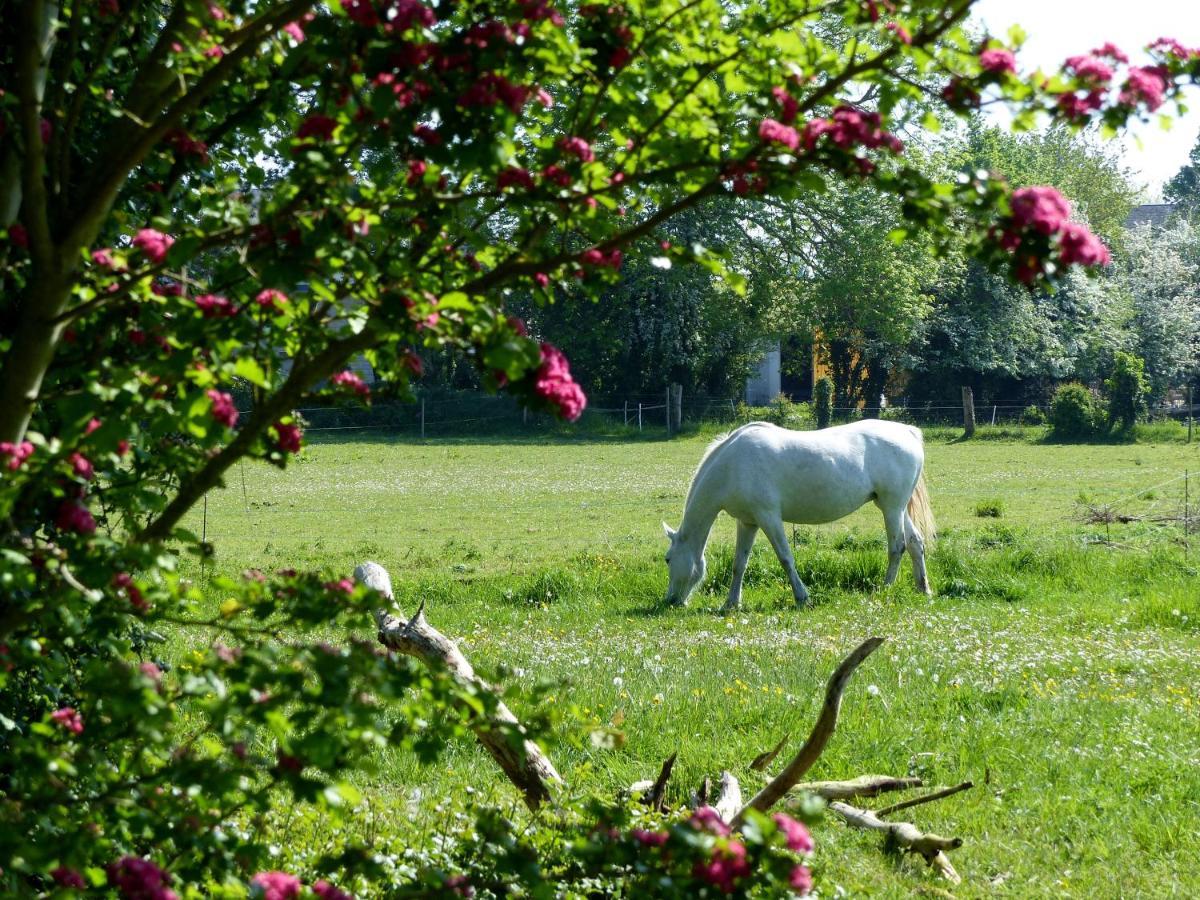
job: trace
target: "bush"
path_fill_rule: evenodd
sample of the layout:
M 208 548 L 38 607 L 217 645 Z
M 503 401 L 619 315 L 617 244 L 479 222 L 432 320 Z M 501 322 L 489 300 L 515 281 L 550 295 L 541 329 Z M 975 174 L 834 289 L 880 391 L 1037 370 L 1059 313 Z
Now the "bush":
M 1094 395 L 1086 386 L 1074 382 L 1061 385 L 1055 393 L 1051 406 L 1050 419 L 1053 435 L 1058 438 L 1073 439 L 1081 439 L 1095 436 L 1098 431 L 1097 425 L 1100 415 Z
M 834 385 L 832 379 L 828 376 L 824 376 L 815 383 L 813 392 L 814 402 L 814 407 L 817 429 L 828 428 L 832 420 Z
M 990 499 L 977 502 L 975 506 L 975 516 L 983 518 L 1000 518 L 1003 511 L 1003 502 L 997 499 Z
M 1146 411 L 1146 399 L 1149 389 L 1145 374 L 1145 365 L 1142 359 L 1131 353 L 1116 352 L 1113 370 L 1104 384 L 1109 396 L 1108 403 L 1107 426 L 1123 433 L 1129 433 L 1137 421 Z
M 1039 406 L 1031 405 L 1026 407 L 1022 412 L 1020 420 L 1021 424 L 1026 425 L 1044 425 L 1047 420 L 1046 414 Z

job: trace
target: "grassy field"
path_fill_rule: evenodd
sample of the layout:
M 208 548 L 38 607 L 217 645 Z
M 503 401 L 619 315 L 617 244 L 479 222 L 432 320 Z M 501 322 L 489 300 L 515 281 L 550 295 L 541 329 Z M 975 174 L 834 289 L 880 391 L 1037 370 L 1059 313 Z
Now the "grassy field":
M 287 472 L 249 464 L 186 523 L 214 543 L 217 556 L 198 577 L 250 567 L 317 566 L 345 573 L 370 558 L 389 568 L 405 609 L 424 598 L 431 622 L 460 641 L 476 666 L 530 690 L 541 679 L 554 683 L 543 702 L 565 705 L 586 722 L 619 723 L 626 742 L 614 750 L 567 742 L 552 750 L 569 783 L 612 790 L 653 774 L 664 757 L 678 749 L 674 799 L 680 803 L 703 776 L 729 767 L 753 789 L 749 760 L 790 733 L 793 748 L 812 723 L 826 676 L 843 654 L 869 634 L 890 638 L 851 683 L 838 732 L 811 777 L 836 779 L 864 773 L 919 774 L 931 785 L 975 780 L 976 789 L 911 812 L 919 826 L 966 840 L 953 859 L 965 880 L 956 897 L 1195 897 L 1200 889 L 1200 540 L 1186 559 L 1179 525 L 1152 521 L 1182 507 L 1184 469 L 1200 474 L 1200 447 L 1176 442 L 1077 446 L 1012 439 L 956 443 L 934 432 L 927 439 L 927 474 L 942 536 L 931 558 L 932 600 L 913 592 L 907 561 L 896 588 L 880 588 L 885 561 L 880 516 L 870 507 L 835 525 L 796 529 L 797 562 L 815 602 L 796 612 L 780 567 L 761 540 L 748 570 L 744 611 L 731 619 L 715 616 L 728 584 L 734 525 L 722 516 L 710 542 L 710 581 L 686 610 L 659 610 L 666 582 L 660 519 L 677 525 L 690 475 L 711 433 L 665 442 L 632 438 L 393 441 L 377 436 L 314 442 Z M 512 794 L 474 745 L 463 741 L 432 768 L 394 752 L 365 787 L 376 816 L 428 821 L 433 804 L 460 796 L 465 785 L 511 802 Z M 817 878 L 822 895 L 905 896 L 940 883 L 920 862 L 881 855 L 877 839 L 828 820 L 818 829 Z M 1082 521 L 1088 503 L 1146 518 L 1107 526 Z

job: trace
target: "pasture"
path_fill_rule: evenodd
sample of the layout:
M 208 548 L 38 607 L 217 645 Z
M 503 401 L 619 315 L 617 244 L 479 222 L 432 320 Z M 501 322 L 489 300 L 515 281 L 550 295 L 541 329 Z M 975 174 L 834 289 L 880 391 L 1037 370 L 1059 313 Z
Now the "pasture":
M 194 579 L 256 567 L 322 567 L 342 575 L 367 558 L 387 566 L 406 611 L 424 598 L 431 623 L 459 641 L 478 669 L 517 688 L 514 711 L 527 714 L 534 700 L 590 727 L 612 725 L 625 736 L 615 747 L 568 738 L 550 750 L 570 784 L 609 792 L 655 773 L 663 758 L 678 749 L 673 800 L 680 803 L 703 776 L 731 767 L 750 790 L 758 784 L 747 762 L 789 733 L 793 750 L 812 724 L 826 677 L 842 655 L 869 634 L 890 640 L 859 672 L 847 693 L 838 732 L 809 778 L 828 779 L 871 773 L 920 775 L 930 784 L 977 783 L 972 791 L 912 811 L 912 822 L 966 842 L 953 858 L 964 880 L 959 897 L 1191 897 L 1200 892 L 1200 539 L 1185 560 L 1180 527 L 1150 520 L 1181 503 L 1183 469 L 1200 474 L 1200 447 L 1176 442 L 1088 446 L 1042 444 L 1025 437 L 955 443 L 937 432 L 927 436 L 927 477 L 941 535 L 929 561 L 933 599 L 915 592 L 907 558 L 895 587 L 881 589 L 886 559 L 881 515 L 871 506 L 834 525 L 795 529 L 797 568 L 813 595 L 810 608 L 795 611 L 786 579 L 765 540 L 755 545 L 739 614 L 715 616 L 728 588 L 734 527 L 720 516 L 709 547 L 709 579 L 684 610 L 657 607 L 667 584 L 661 519 L 677 526 L 692 471 L 712 432 L 666 441 L 624 437 L 402 441 L 376 435 L 313 441 L 287 472 L 248 464 L 185 523 L 213 543 L 217 554 Z M 488 759 L 465 739 L 432 767 L 390 752 L 363 791 L 362 828 L 392 830 L 390 853 L 435 825 L 432 807 L 459 805 L 465 788 L 518 805 Z M 904 896 L 941 884 L 919 861 L 881 854 L 878 839 L 827 818 L 816 830 L 815 873 L 821 896 Z M 284 858 L 337 839 L 320 826 L 281 819 L 277 840 Z M 1148 519 L 1105 526 L 1082 521 L 1080 503 L 1119 501 Z

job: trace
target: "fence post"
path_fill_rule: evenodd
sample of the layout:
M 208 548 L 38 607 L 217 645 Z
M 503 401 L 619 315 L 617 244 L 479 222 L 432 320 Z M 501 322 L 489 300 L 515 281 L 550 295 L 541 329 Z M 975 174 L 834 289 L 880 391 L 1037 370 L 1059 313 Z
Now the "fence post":
M 627 428 L 629 421 L 628 399 L 624 403 L 623 415 L 624 419 L 623 423 Z
M 991 420 L 991 425 L 994 426 L 996 425 L 996 419 L 998 406 L 994 404 L 993 408 L 993 412 Z
M 975 432 L 975 417 L 974 410 L 973 389 L 969 386 L 962 386 L 962 392 L 964 435 L 968 438 L 972 437 Z
M 642 431 L 642 404 L 639 400 L 638 407 L 638 426 L 639 432 Z
M 672 405 L 671 403 L 674 430 L 677 432 L 681 429 L 682 421 L 682 401 L 683 389 L 681 384 L 676 383 L 671 385 L 670 392 L 671 390 Z
M 421 439 L 425 440 L 425 401 L 422 397 L 420 412 L 420 417 Z
M 1193 398 L 1192 387 L 1189 383 L 1187 387 L 1188 421 L 1187 432 L 1187 442 L 1191 444 L 1193 432 Z
M 668 383 L 665 390 L 664 418 L 665 420 L 667 437 L 671 437 L 672 429 L 671 404 L 671 387 Z
M 731 421 L 736 421 L 736 410 L 733 399 L 730 397 L 729 402 L 731 413 Z

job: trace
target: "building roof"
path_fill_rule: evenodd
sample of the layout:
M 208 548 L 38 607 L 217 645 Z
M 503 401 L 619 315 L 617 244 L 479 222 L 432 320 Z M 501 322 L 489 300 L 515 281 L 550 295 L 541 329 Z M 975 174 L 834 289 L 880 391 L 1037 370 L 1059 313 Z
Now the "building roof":
M 1124 222 L 1126 229 L 1142 225 L 1148 225 L 1152 228 L 1159 228 L 1164 226 L 1168 218 L 1175 208 L 1173 204 L 1161 203 L 1157 204 L 1145 204 L 1135 207 L 1130 213 Z

